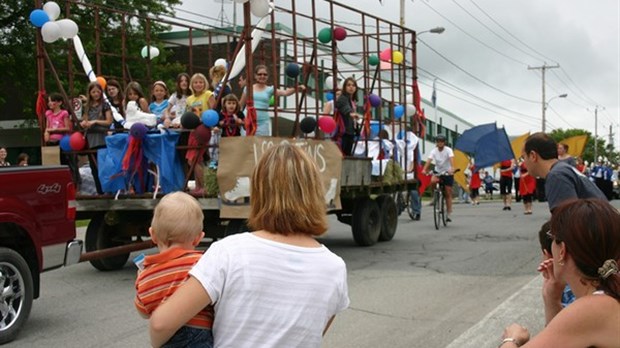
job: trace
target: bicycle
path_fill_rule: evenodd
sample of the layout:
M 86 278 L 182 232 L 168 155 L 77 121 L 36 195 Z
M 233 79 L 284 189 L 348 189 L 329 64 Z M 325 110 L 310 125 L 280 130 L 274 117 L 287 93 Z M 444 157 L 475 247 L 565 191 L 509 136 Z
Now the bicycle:
M 447 217 L 445 195 L 444 196 L 445 187 L 443 179 L 443 176 L 451 175 L 447 172 L 443 172 L 441 173 L 435 173 L 439 179 L 434 188 L 433 193 L 433 210 L 434 222 L 436 230 L 439 230 L 440 224 L 441 222 L 445 228 L 447 225 Z M 459 171 L 459 169 L 456 169 L 453 174 Z
M 402 212 L 406 210 L 411 220 L 416 220 L 415 215 L 417 215 L 413 212 L 413 208 L 411 202 L 411 195 L 410 191 L 400 191 L 394 193 L 394 199 L 398 208 L 397 212 L 398 212 L 399 217 Z

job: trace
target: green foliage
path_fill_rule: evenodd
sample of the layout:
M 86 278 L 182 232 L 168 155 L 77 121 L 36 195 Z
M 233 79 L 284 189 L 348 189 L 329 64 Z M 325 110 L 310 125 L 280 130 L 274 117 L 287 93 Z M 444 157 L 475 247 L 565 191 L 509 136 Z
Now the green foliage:
M 84 5 L 78 5 L 73 2 L 57 1 L 61 8 L 60 18 L 70 18 L 79 25 L 79 36 L 83 42 L 86 53 L 97 75 L 118 79 L 123 85 L 131 80 L 135 80 L 141 83 L 147 94 L 150 82 L 161 79 L 171 84 L 179 72 L 186 71 L 182 64 L 165 62 L 168 54 L 158 39 L 158 34 L 169 30 L 169 27 L 153 21 L 148 21 L 140 16 L 173 14 L 172 6 L 180 4 L 182 0 L 93 0 Z M 39 30 L 29 23 L 29 14 L 34 8 L 34 2 L 22 0 L 5 0 L 0 3 L 0 51 L 8 53 L 0 55 L 0 64 L 4 74 L 0 86 L 0 113 L 2 119 L 35 119 L 34 108 L 38 86 L 37 80 L 36 37 Z M 54 43 L 43 43 L 52 61 L 64 88 L 71 97 L 85 92 L 88 82 L 81 65 L 74 52 L 72 42 L 60 39 Z M 47 92 L 61 91 L 48 65 L 45 61 L 45 88 Z M 150 62 L 140 56 L 141 50 L 146 44 L 160 48 L 161 55 Z M 71 87 L 68 76 L 70 70 L 74 75 L 73 85 Z M 99 50 L 101 54 L 97 55 L 97 34 L 99 38 Z M 121 57 L 124 52 L 126 57 L 125 65 Z M 126 11 L 130 15 L 123 15 L 117 11 Z M 126 35 L 125 41 L 121 39 L 123 30 Z
M 559 142 L 564 139 L 580 135 L 587 135 L 588 139 L 584 151 L 582 158 L 588 162 L 592 163 L 594 159 L 594 138 L 591 133 L 582 129 L 570 129 L 564 130 L 560 128 L 552 131 L 549 135 L 557 142 Z M 604 138 L 599 137 L 597 144 L 597 152 L 599 156 L 605 157 L 613 163 L 618 163 L 620 159 L 620 153 L 614 149 L 613 144 L 607 144 Z

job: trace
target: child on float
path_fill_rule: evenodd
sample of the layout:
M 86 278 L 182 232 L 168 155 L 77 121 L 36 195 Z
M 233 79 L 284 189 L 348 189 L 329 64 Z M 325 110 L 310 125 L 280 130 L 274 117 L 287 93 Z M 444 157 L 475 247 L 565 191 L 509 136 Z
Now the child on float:
M 245 116 L 240 109 L 239 99 L 232 93 L 225 96 L 222 100 L 222 108 L 219 115 L 219 124 L 221 131 L 222 137 L 236 136 L 240 136 Z
M 169 92 L 165 82 L 160 80 L 153 83 L 151 90 L 151 102 L 149 105 L 149 111 L 157 117 L 157 124 L 163 124 L 167 116 L 167 111 L 169 108 Z
M 125 101 L 124 98 L 124 94 L 120 84 L 117 80 L 111 79 L 106 82 L 106 92 L 110 105 L 115 108 L 122 117 L 125 118 L 125 109 L 124 105 Z M 123 130 L 123 126 L 119 121 L 114 120 L 114 129 L 119 130 Z
M 46 126 L 44 133 L 44 139 L 47 145 L 57 145 L 65 134 L 70 132 L 72 129 L 72 124 L 68 112 L 62 108 L 63 104 L 63 97 L 58 93 L 51 93 L 48 97 L 48 105 L 49 109 L 45 112 Z
M 209 89 L 209 84 L 205 76 L 200 73 L 195 73 L 190 80 L 190 88 L 193 94 L 187 98 L 187 106 L 188 110 L 194 113 L 196 117 L 201 118 L 202 113 L 209 109 L 209 103 L 212 93 Z M 194 170 L 194 178 L 196 183 L 196 187 L 192 193 L 196 195 L 204 195 L 204 156 L 205 151 L 197 148 L 189 148 L 186 154 L 186 158 L 189 164 L 195 163 Z M 210 138 L 210 133 L 207 135 L 208 139 L 203 139 L 199 142 L 196 136 L 195 132 L 191 132 L 188 141 L 188 146 L 196 147 L 200 145 L 204 145 L 209 144 Z
M 186 73 L 179 73 L 176 79 L 176 91 L 170 97 L 168 101 L 168 110 L 167 117 L 163 124 L 167 127 L 177 128 L 181 127 L 181 116 L 187 111 L 187 98 L 193 94 L 190 88 L 190 76 Z
M 125 110 L 125 117 L 126 121 L 124 125 L 124 129 L 130 129 L 134 123 L 142 123 L 148 127 L 153 127 L 157 125 L 157 118 L 154 114 L 150 113 L 149 106 L 141 87 L 139 83 L 135 82 L 130 82 L 127 86 L 125 92 L 126 101 Z
M 139 270 L 135 285 L 136 290 L 135 305 L 138 312 L 142 317 L 147 318 L 187 280 L 189 271 L 201 257 L 203 253 L 194 249 L 204 236 L 203 227 L 204 216 L 201 207 L 194 197 L 182 192 L 175 192 L 164 196 L 154 209 L 153 217 L 149 233 L 153 242 L 157 244 L 160 253 L 153 255 L 149 255 L 144 258 L 143 270 Z M 212 327 L 214 311 L 212 306 L 207 306 L 193 317 L 173 335 L 163 347 L 213 347 Z

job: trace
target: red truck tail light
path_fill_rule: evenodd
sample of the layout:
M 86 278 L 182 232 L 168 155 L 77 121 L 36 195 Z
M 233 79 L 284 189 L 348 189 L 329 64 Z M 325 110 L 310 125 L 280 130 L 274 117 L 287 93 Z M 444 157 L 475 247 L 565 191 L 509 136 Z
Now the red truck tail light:
M 67 211 L 66 216 L 68 220 L 73 221 L 75 220 L 76 216 L 76 204 L 77 206 L 76 197 L 76 191 L 75 187 L 73 183 L 68 183 L 67 186 L 66 190 L 67 200 Z

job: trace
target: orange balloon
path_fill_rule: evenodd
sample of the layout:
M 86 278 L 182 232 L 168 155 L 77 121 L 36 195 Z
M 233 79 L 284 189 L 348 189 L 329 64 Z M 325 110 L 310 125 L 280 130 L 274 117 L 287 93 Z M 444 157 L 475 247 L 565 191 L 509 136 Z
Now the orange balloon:
M 100 76 L 99 75 L 96 79 L 96 80 L 103 90 L 105 90 L 107 83 L 104 77 Z

